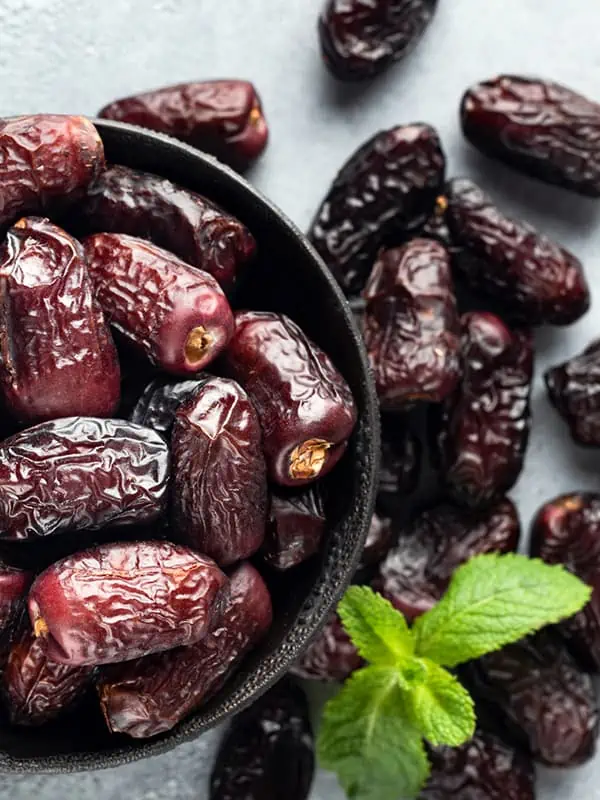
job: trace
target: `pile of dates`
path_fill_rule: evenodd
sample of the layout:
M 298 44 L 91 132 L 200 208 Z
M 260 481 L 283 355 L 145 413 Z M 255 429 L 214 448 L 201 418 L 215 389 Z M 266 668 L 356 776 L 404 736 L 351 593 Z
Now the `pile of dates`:
M 3 409 L 0 473 L 0 630 L 1 696 L 6 717 L 15 725 L 38 726 L 75 707 L 91 689 L 95 691 L 109 731 L 140 738 L 166 732 L 218 691 L 270 629 L 274 612 L 267 582 L 274 573 L 295 567 L 320 550 L 326 522 L 320 479 L 330 472 L 344 454 L 358 416 L 350 388 L 330 359 L 290 318 L 273 312 L 232 309 L 232 291 L 255 257 L 256 243 L 247 227 L 211 201 L 155 175 L 105 163 L 102 142 L 92 122 L 79 116 L 35 115 L 0 122 L 0 226 L 0 393 Z

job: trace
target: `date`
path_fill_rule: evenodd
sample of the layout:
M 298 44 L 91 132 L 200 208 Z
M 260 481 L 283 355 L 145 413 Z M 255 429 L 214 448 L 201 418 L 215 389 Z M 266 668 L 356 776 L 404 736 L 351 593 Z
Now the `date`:
M 405 409 L 417 401 L 440 402 L 455 388 L 460 376 L 460 328 L 448 253 L 439 243 L 426 239 L 414 239 L 404 246 L 381 252 L 364 290 L 366 305 L 363 327 L 363 335 L 382 410 L 396 411 Z
M 592 197 L 600 197 L 600 105 L 560 84 L 539 79 L 510 75 L 501 75 L 470 87 L 463 97 L 460 113 L 462 127 L 465 137 L 484 154 L 526 174 L 552 184 Z
M 101 706 L 107 725 L 112 733 L 123 733 L 135 738 L 144 738 L 168 731 L 222 687 L 249 651 L 253 649 L 266 634 L 272 622 L 271 600 L 267 587 L 257 571 L 248 563 L 237 568 L 231 577 L 230 597 L 219 620 L 203 640 L 187 647 L 180 647 L 132 661 L 103 668 L 98 685 Z
M 246 393 L 233 380 L 212 377 L 188 400 L 177 411 L 172 437 L 173 482 L 172 515 L 175 527 L 184 542 L 215 559 L 221 565 L 228 565 L 248 557 L 258 550 L 265 537 L 267 502 L 266 466 L 261 444 L 262 438 L 258 417 Z
M 361 668 L 365 663 L 343 627 L 338 615 L 334 612 L 329 618 L 321 632 L 316 636 L 292 668 L 291 672 L 302 679 L 330 682 L 342 682 L 355 671 Z
M 203 638 L 219 618 L 228 598 L 229 581 L 212 560 L 185 547 L 164 541 L 110 543 L 73 554 L 53 564 L 36 578 L 29 593 L 28 610 L 35 635 L 45 640 L 48 658 L 72 666 L 94 665 L 124 661 L 179 646 L 193 644 Z
M 176 413 L 183 402 L 187 400 L 207 382 L 211 377 L 207 372 L 188 380 L 176 381 L 170 378 L 156 378 L 147 385 L 142 394 L 130 413 L 128 418 L 135 423 L 153 429 L 169 441 L 175 420 Z
M 570 359 L 547 370 L 544 376 L 545 383 L 550 401 L 568 426 L 573 440 L 582 445 L 600 446 L 600 339 L 592 342 L 579 354 Z
M 445 171 L 445 159 L 437 133 L 431 126 L 417 123 L 379 132 L 367 141 L 349 158 L 335 178 L 310 227 L 309 238 L 346 293 L 354 296 L 362 290 L 379 249 L 391 240 L 416 230 L 427 220 L 443 187 Z
M 257 411 L 263 434 L 263 444 L 269 476 L 276 483 L 289 486 L 303 485 L 328 473 L 343 455 L 357 419 L 357 411 L 349 386 L 326 354 L 304 334 L 298 326 L 286 316 L 269 312 L 247 311 L 235 314 L 236 331 L 225 353 L 224 366 L 228 373 L 244 387 Z
M 162 438 L 155 432 L 122 420 L 109 420 L 87 417 L 72 417 L 43 423 L 16 434 L 3 442 L 0 448 L 0 539 L 12 540 L 33 539 L 72 530 L 97 529 L 112 524 L 120 525 L 150 522 L 158 518 L 164 510 L 169 474 L 169 451 Z
M 379 563 L 387 554 L 391 548 L 394 538 L 394 531 L 391 519 L 382 517 L 376 513 L 372 516 L 366 541 L 362 553 L 359 568 L 365 568 Z
M 406 498 L 416 491 L 420 479 L 422 456 L 421 443 L 410 429 L 408 422 L 397 414 L 381 414 L 381 460 L 377 498 L 377 510 L 385 516 L 394 517 L 398 515 L 406 503 Z
M 317 486 L 309 486 L 303 489 L 286 491 L 279 488 L 271 488 L 269 512 L 267 518 L 266 533 L 262 551 L 263 557 L 266 563 L 278 570 L 283 571 L 298 565 L 318 552 L 325 531 L 326 521 L 321 493 Z

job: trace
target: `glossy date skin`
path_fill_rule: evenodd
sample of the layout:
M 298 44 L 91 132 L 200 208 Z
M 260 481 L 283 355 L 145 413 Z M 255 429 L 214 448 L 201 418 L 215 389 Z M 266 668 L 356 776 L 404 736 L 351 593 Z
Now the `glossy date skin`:
M 435 434 L 435 447 L 443 484 L 454 500 L 471 507 L 484 506 L 497 501 L 512 488 L 521 473 L 531 425 L 531 417 L 529 404 L 533 371 L 533 349 L 530 334 L 519 331 L 511 332 L 497 316 L 484 312 L 471 312 L 462 316 L 462 343 L 461 347 L 462 379 L 456 391 L 437 409 L 432 409 L 432 421 Z
M 168 731 L 198 707 L 224 684 L 248 652 L 253 649 L 269 630 L 272 620 L 272 607 L 268 589 L 257 571 L 249 564 L 242 564 L 231 576 L 230 597 L 219 620 L 203 640 L 187 647 L 181 647 L 125 663 L 104 668 L 101 673 L 98 689 L 102 711 L 111 733 L 123 733 L 135 738 L 144 738 Z
M 235 313 L 236 331 L 224 355 L 224 370 L 244 387 L 257 411 L 263 434 L 263 444 L 270 480 L 285 486 L 301 486 L 327 474 L 342 457 L 357 419 L 357 411 L 349 386 L 326 354 L 304 334 L 294 322 L 284 315 L 269 312 L 243 311 Z
M 262 436 L 257 415 L 246 393 L 234 381 L 222 378 L 211 378 L 187 401 L 177 410 L 172 436 L 173 485 L 172 498 L 172 517 L 177 533 L 185 543 L 210 556 L 221 565 L 228 565 L 248 557 L 258 550 L 265 537 L 267 498 L 266 466 L 262 450 Z
M 220 616 L 229 596 L 229 581 L 212 560 L 185 547 L 165 541 L 115 542 L 78 552 L 55 563 L 38 576 L 31 587 L 28 599 L 29 614 L 34 633 L 45 641 L 49 659 L 72 666 L 93 665 L 125 661 L 171 648 L 195 643 L 205 636 Z
M 505 499 L 489 509 L 477 512 L 448 505 L 440 505 L 422 513 L 402 532 L 396 545 L 379 566 L 372 587 L 386 597 L 410 622 L 432 607 L 443 595 L 456 568 L 476 555 L 493 552 L 504 553 L 515 551 L 519 542 L 520 526 L 516 508 L 509 499 Z
M 310 486 L 298 491 L 286 491 L 279 488 L 271 488 L 265 539 L 262 551 L 266 563 L 278 570 L 283 571 L 298 565 L 318 552 L 325 529 L 326 521 L 321 493 L 317 486 Z
M 258 94 L 250 82 L 239 80 L 213 80 L 209 81 L 184 83 L 160 88 L 117 100 L 100 110 L 98 117 L 137 125 L 172 136 L 216 156 L 235 168 L 244 169 L 257 159 L 266 147 L 268 136 L 268 129 Z
M 153 429 L 169 441 L 175 420 L 176 413 L 183 402 L 187 400 L 212 377 L 206 373 L 189 380 L 176 381 L 170 378 L 156 378 L 147 385 L 142 394 L 130 413 L 128 418 L 135 423 Z
M 548 370 L 544 376 L 545 383 L 550 401 L 569 427 L 571 436 L 578 444 L 596 447 L 600 445 L 600 340 L 595 340 L 578 355 Z
M 76 214 L 69 218 L 69 223 L 80 236 L 84 234 L 111 232 L 122 233 L 148 240 L 172 253 L 187 263 L 212 275 L 226 292 L 232 289 L 238 276 L 254 255 L 256 248 L 255 240 L 243 224 L 202 196 L 176 185 L 162 177 L 113 164 L 107 168 L 88 190 L 84 199 L 77 207 Z
M 600 197 L 600 105 L 557 83 L 513 75 L 501 75 L 470 87 L 463 97 L 460 113 L 463 132 L 467 139 L 483 153 L 535 178 L 592 197 Z
M 379 0 L 375 3 L 363 0 L 327 0 L 324 10 L 319 19 L 319 32 L 322 54 L 326 65 L 333 74 L 341 80 L 351 81 L 368 79 L 380 73 L 394 61 L 400 60 L 407 56 L 416 45 L 431 21 L 437 5 L 437 0 Z
M 211 778 L 210 800 L 236 800 L 242 796 L 246 800 L 307 800 L 314 774 L 314 746 L 307 701 L 301 689 L 286 677 L 272 689 L 234 719 L 220 746 Z
M 382 410 L 398 411 L 409 407 L 416 401 L 440 402 L 455 388 L 460 374 L 459 352 L 460 348 L 460 329 L 448 254 L 440 243 L 425 239 L 414 239 L 404 246 L 381 252 L 364 290 L 366 305 L 363 326 L 363 335 Z
M 0 170 L 0 228 L 27 214 L 55 213 L 73 204 L 83 196 L 87 187 L 97 178 L 104 166 L 104 149 L 99 135 L 92 123 L 85 117 L 43 114 L 16 117 L 0 121 L 0 151 L 3 155 Z
M 164 510 L 169 472 L 168 448 L 162 438 L 155 432 L 122 420 L 109 420 L 87 417 L 72 417 L 40 424 L 17 434 L 4 441 L 0 449 L 0 539 L 11 540 L 33 539 L 72 530 L 98 529 L 111 524 L 121 525 L 150 522 L 158 518 Z
M 342 682 L 355 671 L 364 666 L 364 662 L 343 627 L 338 615 L 333 613 L 319 634 L 315 637 L 291 670 L 293 674 L 303 679 L 330 682 Z
M 421 443 L 408 426 L 408 422 L 397 414 L 381 414 L 381 459 L 378 490 L 376 503 L 378 511 L 385 516 L 396 516 L 404 505 L 406 498 L 416 490 L 420 479 L 422 456 Z
M 442 189 L 445 171 L 445 159 L 436 130 L 426 125 L 416 123 L 380 132 L 367 141 L 349 158 L 335 178 L 310 227 L 309 238 L 346 293 L 354 296 L 362 290 L 379 249 L 393 237 L 397 238 L 420 227 L 427 220 Z
M 526 223 L 507 218 L 477 185 L 467 179 L 456 179 L 449 182 L 446 189 L 447 207 L 446 218 L 453 240 L 471 257 L 455 259 L 455 265 L 469 287 L 487 294 L 495 301 L 505 306 L 512 317 L 529 325 L 569 325 L 581 317 L 589 308 L 590 294 L 581 263 L 575 256 Z
M 233 315 L 225 295 L 215 279 L 209 274 L 190 266 L 167 251 L 141 239 L 124 234 L 105 233 L 91 236 L 84 241 L 85 254 L 99 303 L 113 328 L 158 367 L 172 374 L 186 376 L 198 372 L 218 356 L 232 337 L 234 328 Z
M 0 383 L 6 408 L 18 423 L 34 424 L 45 420 L 78 415 L 95 416 L 111 416 L 118 408 L 120 397 L 120 370 L 115 346 L 100 306 L 94 296 L 82 246 L 65 231 L 43 218 L 29 217 L 20 220 L 12 226 L 0 248 Z

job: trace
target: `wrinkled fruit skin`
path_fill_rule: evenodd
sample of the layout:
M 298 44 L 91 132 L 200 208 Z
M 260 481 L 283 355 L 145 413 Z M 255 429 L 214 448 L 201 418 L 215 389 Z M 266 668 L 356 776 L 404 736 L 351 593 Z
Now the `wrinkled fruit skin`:
M 435 445 L 443 484 L 455 501 L 471 506 L 484 506 L 497 501 L 512 488 L 521 473 L 531 425 L 531 417 L 529 404 L 533 371 L 533 349 L 530 335 L 519 331 L 511 332 L 497 316 L 483 312 L 472 312 L 462 316 L 462 343 L 461 347 L 462 379 L 456 391 L 437 409 L 432 410 Z
M 211 696 L 223 685 L 245 656 L 265 636 L 272 622 L 272 607 L 268 590 L 258 572 L 249 564 L 243 564 L 231 575 L 230 598 L 214 628 L 204 639 L 193 645 L 177 648 L 133 661 L 103 668 L 98 688 L 101 705 L 108 726 L 112 733 L 124 733 L 135 738 L 144 738 L 168 731 Z
M 159 517 L 165 506 L 169 468 L 168 448 L 158 433 L 125 421 L 82 417 L 72 417 L 40 424 L 6 439 L 0 448 L 0 539 L 29 539 L 75 529 L 96 529 L 112 524 L 120 525 L 149 522 Z
M 88 266 L 99 302 L 110 324 L 136 348 L 146 355 L 156 366 L 172 374 L 189 375 L 198 372 L 219 355 L 233 335 L 234 325 L 232 312 L 223 291 L 211 275 L 188 265 L 167 251 L 141 239 L 123 234 L 96 234 L 86 239 L 84 245 Z
M 184 83 L 166 87 L 117 100 L 100 110 L 98 117 L 137 125 L 172 136 L 214 155 L 235 168 L 243 169 L 250 165 L 265 149 L 268 138 L 268 129 L 258 94 L 250 82 L 239 80 L 215 80 L 211 81 Z
M 16 568 L 0 561 L 0 666 L 4 666 L 9 651 L 16 636 L 20 633 L 26 606 L 25 601 L 27 592 L 33 579 L 33 572 Z
M 294 665 L 291 671 L 297 676 L 304 679 L 332 682 L 337 681 L 342 682 L 355 671 L 365 665 L 354 645 L 345 631 L 337 614 L 333 613 L 321 631 L 312 641 L 301 657 Z
M 157 378 L 148 384 L 129 415 L 130 421 L 152 429 L 164 436 L 165 439 L 170 440 L 176 413 L 182 403 L 188 399 L 212 377 L 206 373 L 189 380 L 176 381 L 168 378 Z
M 337 78 L 350 81 L 368 79 L 383 71 L 390 63 L 404 58 L 416 45 L 431 21 L 437 5 L 437 0 L 380 0 L 376 3 L 359 0 L 327 0 L 324 10 L 319 19 L 319 33 L 322 53 L 326 65 Z
M 479 729 L 471 740 L 459 747 L 441 747 L 431 748 L 428 753 L 432 768 L 431 775 L 419 796 L 419 800 L 535 800 L 535 777 L 533 765 L 526 755 L 510 746 L 494 735 Z
M 11 415 L 21 423 L 32 424 L 49 419 L 78 415 L 95 416 L 111 416 L 118 408 L 120 396 L 120 373 L 116 350 L 101 309 L 94 296 L 82 246 L 68 234 L 45 218 L 22 218 L 11 228 L 0 248 L 0 380 L 5 404 Z
M 211 778 L 210 800 L 238 800 L 241 796 L 246 800 L 307 800 L 314 774 L 314 746 L 307 702 L 302 690 L 285 678 L 249 708 L 235 717 L 220 746 Z
M 305 335 L 293 321 L 284 315 L 267 312 L 246 311 L 235 314 L 236 332 L 224 356 L 224 369 L 244 387 L 257 411 L 263 434 L 263 444 L 270 480 L 285 486 L 301 486 L 327 474 L 342 457 L 357 419 L 357 411 L 349 386 L 325 353 Z
M 278 570 L 286 570 L 299 564 L 318 552 L 325 529 L 326 521 L 321 493 L 317 486 L 310 486 L 298 491 L 286 491 L 279 488 L 271 488 L 269 512 L 267 519 L 266 533 L 262 552 L 266 563 Z
M 382 517 L 375 513 L 372 516 L 366 541 L 363 549 L 359 566 L 361 568 L 368 567 L 378 563 L 387 555 L 394 541 L 394 533 L 391 519 Z
M 49 658 L 71 666 L 91 665 L 124 661 L 171 648 L 195 643 L 205 636 L 219 617 L 227 601 L 230 582 L 212 560 L 185 547 L 165 541 L 117 542 L 82 551 L 55 563 L 37 577 L 29 593 L 28 608 L 34 632 L 45 640 Z
M 164 178 L 116 165 L 107 168 L 90 188 L 72 220 L 73 227 L 79 234 L 111 232 L 122 233 L 148 240 L 174 254 L 187 263 L 211 274 L 225 291 L 232 289 L 238 275 L 255 253 L 256 245 L 254 238 L 242 223 L 203 197 L 176 185 Z
M 460 329 L 448 254 L 440 243 L 425 239 L 414 239 L 404 246 L 381 252 L 363 292 L 367 303 L 363 326 L 363 334 L 382 410 L 401 410 L 411 406 L 416 401 L 440 402 L 453 390 L 459 378 Z
M 175 530 L 184 542 L 215 559 L 221 565 L 228 565 L 252 555 L 262 544 L 265 534 L 267 503 L 266 467 L 262 449 L 260 424 L 256 413 L 247 395 L 233 380 L 212 378 L 178 409 L 172 435 L 173 486 L 172 511 Z
M 550 401 L 567 424 L 573 439 L 579 444 L 593 446 L 600 446 L 600 340 L 595 340 L 579 354 L 571 359 L 548 370 L 544 377 Z
M 2 694 L 12 724 L 35 726 L 42 725 L 57 716 L 83 696 L 89 686 L 93 667 L 72 667 L 52 661 L 47 657 L 45 640 L 35 637 L 31 629 L 26 629 L 16 643 L 12 646 L 3 678 Z
M 573 646 L 578 656 L 593 669 L 600 670 L 600 495 L 591 493 L 575 493 L 560 496 L 544 504 L 538 512 L 532 524 L 530 551 L 532 556 L 539 557 L 551 564 L 562 564 L 593 589 L 592 598 L 582 611 L 560 623 L 560 629 Z
M 422 450 L 420 441 L 410 430 L 407 422 L 396 414 L 383 414 L 381 418 L 381 460 L 377 501 L 377 510 L 385 516 L 396 516 L 404 506 L 406 498 L 416 491 L 419 482 L 422 458 Z
M 467 139 L 483 153 L 531 176 L 593 198 L 600 196 L 600 105 L 557 83 L 516 76 L 502 75 L 472 86 L 464 95 L 460 113 L 463 132 Z
M 572 253 L 561 247 L 526 223 L 510 219 L 503 214 L 477 185 L 466 179 L 455 179 L 448 183 L 446 193 L 448 204 L 446 217 L 453 240 L 471 257 L 455 259 L 455 266 L 469 286 L 488 295 L 494 300 L 504 305 L 511 316 L 528 325 L 567 325 L 576 321 L 588 310 L 590 302 L 589 290 L 581 263 Z
M 440 505 L 419 515 L 401 534 L 396 545 L 379 566 L 373 586 L 411 621 L 431 608 L 443 595 L 455 570 L 475 555 L 494 552 L 503 553 L 516 551 L 520 534 L 520 525 L 516 509 L 509 499 L 505 499 L 488 510 L 476 512 L 447 505 Z
M 84 117 L 43 114 L 16 117 L 0 122 L 0 151 L 3 155 L 0 170 L 0 227 L 9 224 L 26 214 L 54 213 L 71 205 L 82 197 L 87 186 L 97 178 L 104 166 L 104 154 L 103 145 L 98 133 L 92 123 Z
M 442 189 L 445 172 L 445 159 L 436 130 L 426 125 L 417 123 L 380 132 L 367 141 L 349 158 L 335 178 L 311 225 L 309 238 L 346 293 L 352 296 L 360 292 L 369 274 L 378 251 L 391 238 L 400 236 L 418 228 L 427 220 Z
M 493 705 L 496 713 L 519 744 L 527 749 L 535 759 L 549 766 L 560 767 L 572 767 L 587 761 L 594 755 L 598 730 L 598 712 L 593 684 L 590 676 L 581 671 L 565 648 L 564 643 L 553 631 L 547 629 L 471 663 L 465 668 L 468 687 L 475 697 Z

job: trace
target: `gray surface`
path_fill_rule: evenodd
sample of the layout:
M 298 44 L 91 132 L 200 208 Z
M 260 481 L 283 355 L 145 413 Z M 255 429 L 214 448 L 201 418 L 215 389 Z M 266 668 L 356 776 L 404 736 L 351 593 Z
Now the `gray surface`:
M 109 100 L 132 91 L 181 80 L 211 77 L 244 77 L 254 80 L 262 93 L 273 136 L 268 152 L 251 178 L 299 224 L 305 226 L 340 161 L 377 128 L 423 119 L 437 125 L 443 137 L 452 173 L 466 172 L 481 178 L 503 205 L 556 237 L 585 259 L 596 302 L 600 293 L 600 205 L 524 180 L 473 155 L 461 141 L 457 124 L 457 103 L 466 84 L 500 71 L 545 74 L 600 99 L 600 56 L 598 50 L 599 5 L 593 0 L 441 0 L 439 14 L 426 38 L 407 63 L 398 66 L 372 86 L 340 91 L 319 64 L 314 21 L 322 0 L 105 0 L 0 0 L 0 115 L 39 111 L 93 113 Z M 0 800 L 35 797 L 39 800 L 58 800 L 66 796 L 84 800 L 182 800 L 204 798 L 214 735 L 165 756 L 103 773 L 77 776 L 10 778 L 0 781 Z M 564 490 L 598 487 L 598 454 L 577 452 L 544 399 L 541 374 L 545 366 L 571 354 L 600 331 L 600 312 L 596 309 L 569 330 L 542 331 L 538 337 L 538 365 L 534 397 L 535 426 L 524 475 L 514 494 L 526 523 L 542 500 Z M 541 773 L 539 797 L 543 800 L 600 800 L 600 761 L 573 772 Z M 318 775 L 313 800 L 342 800 L 330 776 Z

